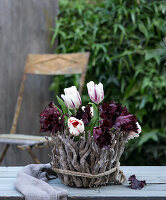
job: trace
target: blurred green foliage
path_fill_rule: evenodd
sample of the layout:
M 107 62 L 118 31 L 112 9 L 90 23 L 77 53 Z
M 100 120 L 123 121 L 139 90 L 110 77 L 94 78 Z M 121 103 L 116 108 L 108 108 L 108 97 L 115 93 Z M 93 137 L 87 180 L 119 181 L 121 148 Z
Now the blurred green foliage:
M 122 163 L 128 165 L 166 165 L 166 67 L 160 60 L 159 56 L 151 52 L 153 51 L 164 36 L 163 28 L 166 27 L 166 2 L 138 0 L 61 0 L 60 2 L 60 13 L 58 19 L 56 19 L 56 29 L 52 28 L 53 35 L 51 43 L 53 46 L 57 37 L 59 45 L 55 51 L 57 53 L 65 53 L 89 51 L 91 53 L 86 82 L 92 80 L 96 82 L 101 82 L 104 84 L 105 100 L 113 99 L 128 107 L 129 111 L 136 115 L 143 129 L 141 136 L 128 144 L 122 159 Z M 62 76 L 55 77 L 50 88 L 57 94 L 63 92 L 62 89 L 67 86 L 78 85 L 78 76 Z M 89 100 L 85 85 L 83 97 L 84 104 Z

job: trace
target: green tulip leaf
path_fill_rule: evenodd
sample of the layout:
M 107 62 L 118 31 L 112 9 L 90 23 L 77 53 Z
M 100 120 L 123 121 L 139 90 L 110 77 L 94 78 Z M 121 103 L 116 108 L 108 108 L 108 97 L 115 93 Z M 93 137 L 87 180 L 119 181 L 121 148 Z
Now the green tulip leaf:
M 94 127 L 100 125 L 98 124 L 99 116 L 99 111 L 98 107 L 93 103 L 91 102 L 88 104 L 92 105 L 93 111 L 93 117 L 90 122 L 88 128 L 90 131 L 92 136 L 93 132 L 93 129 Z
M 62 99 L 57 96 L 58 103 L 59 103 L 61 107 L 64 114 L 68 114 L 68 109 L 66 105 Z

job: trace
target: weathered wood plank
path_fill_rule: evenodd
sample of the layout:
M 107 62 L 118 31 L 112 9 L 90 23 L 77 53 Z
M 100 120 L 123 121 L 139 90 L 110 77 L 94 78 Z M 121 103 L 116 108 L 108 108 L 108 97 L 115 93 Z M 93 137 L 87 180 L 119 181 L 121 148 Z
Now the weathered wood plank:
M 0 133 L 9 133 L 14 113 L 16 101 L 20 84 L 22 77 L 26 56 L 30 53 L 36 53 L 40 54 L 45 53 L 51 53 L 50 44 L 50 33 L 47 29 L 54 26 L 54 19 L 58 11 L 58 0 L 2 0 L 0 2 L 0 42 L 1 46 L 0 51 L 0 111 Z M 54 99 L 48 90 L 52 78 L 40 76 L 32 76 L 30 75 L 25 86 L 22 109 L 20 114 L 17 133 L 37 135 L 41 135 L 39 132 L 40 128 L 39 121 L 39 114 L 49 101 Z M 33 162 L 27 152 L 19 151 L 13 146 L 8 150 L 7 156 L 2 165 L 24 165 Z M 35 150 L 35 154 L 37 154 L 41 162 L 49 162 L 48 151 L 44 150 Z M 0 145 L 0 152 L 2 151 L 3 145 Z
M 25 73 L 32 74 L 52 75 L 72 74 L 78 74 L 82 73 L 86 69 L 88 62 L 89 57 L 89 53 L 72 53 L 68 54 L 47 54 L 37 55 L 30 54 L 27 59 L 25 69 Z
M 149 197 L 147 198 L 154 197 L 166 197 L 166 184 L 160 184 L 162 185 L 154 184 L 149 184 L 144 188 L 141 190 L 134 190 L 130 189 L 127 185 L 114 185 L 102 187 L 94 189 L 84 189 L 74 188 L 62 185 L 59 179 L 55 180 L 57 181 L 49 181 L 52 186 L 56 185 L 56 186 L 64 188 L 68 190 L 69 197 L 74 199 L 78 199 L 81 197 L 89 199 L 90 198 L 97 198 L 104 199 L 110 197 L 119 198 L 128 197 L 136 197 L 142 199 L 142 197 Z M 13 178 L 8 179 L 4 178 L 6 179 L 0 179 L 3 183 L 3 184 L 4 185 L 0 184 L 0 200 L 2 196 L 15 196 L 17 195 L 18 197 L 22 196 L 21 194 L 14 190 L 14 183 L 15 179 Z
M 166 172 L 165 174 L 166 169 L 165 166 L 156 167 L 154 166 L 136 167 L 134 166 L 130 167 L 122 166 L 121 168 L 124 172 L 127 177 L 128 177 L 133 174 L 137 174 L 136 175 L 139 179 L 144 180 L 144 178 L 147 182 L 148 183 L 166 183 Z M 7 175 L 11 173 L 13 176 L 11 177 L 16 177 L 17 171 L 20 170 L 20 167 L 1 167 L 0 170 L 0 177 L 9 177 L 11 176 Z
M 160 184 L 166 183 L 166 175 L 165 170 L 166 172 L 166 167 L 164 166 L 129 166 L 122 166 L 120 167 L 124 172 L 124 173 L 128 178 L 131 175 L 136 174 L 136 175 L 139 179 L 144 180 L 144 178 L 147 182 L 148 183 L 162 183 Z M 2 178 L 8 176 L 6 177 L 11 177 L 7 174 L 13 174 L 12 178 L 13 177 L 16 177 L 17 172 L 22 168 L 20 167 L 0 167 L 0 177 Z
M 166 200 L 166 180 L 165 176 L 166 167 L 162 166 L 162 167 L 149 166 L 141 167 L 133 166 L 127 167 L 129 166 L 124 166 L 120 168 L 122 168 L 127 178 L 132 174 L 136 174 L 136 176 L 144 180 L 144 179 L 148 178 L 149 182 L 146 187 L 141 190 L 133 190 L 128 187 L 128 183 L 121 185 L 115 185 L 105 186 L 98 188 L 90 189 L 74 188 L 63 185 L 59 179 L 49 181 L 49 184 L 53 186 L 56 185 L 56 186 L 64 188 L 68 190 L 69 198 L 67 199 L 83 200 L 87 199 L 100 200 L 105 200 L 109 199 L 114 200 L 141 200 Z M 21 194 L 17 192 L 14 188 L 14 184 L 15 178 L 17 171 L 21 169 L 21 167 L 0 167 L 0 200 L 5 199 L 15 200 L 16 198 L 21 200 L 23 198 Z M 155 178 L 156 183 L 153 183 Z M 164 177 L 164 179 L 161 178 Z M 162 181 L 165 180 L 165 182 Z M 159 183 L 162 182 L 162 184 Z
M 3 138 L 12 139 L 25 140 L 40 141 L 45 142 L 46 140 L 44 136 L 43 137 L 41 136 L 25 135 L 21 134 L 0 134 L 0 138 L 2 139 Z
M 37 136 L 29 135 L 13 134 L 1 134 L 0 137 L 0 143 L 9 144 L 23 145 L 27 145 L 32 146 L 43 144 L 48 142 L 46 140 L 45 137 Z
M 104 195 L 107 196 L 111 195 L 110 196 L 114 195 L 116 196 L 120 195 L 120 196 L 126 193 L 126 194 L 130 192 L 130 194 L 129 196 L 134 194 L 141 195 L 143 195 L 140 193 L 145 193 L 150 191 L 153 192 L 159 192 L 163 191 L 166 195 L 166 184 L 147 184 L 147 186 L 141 190 L 133 190 L 129 188 L 128 187 L 128 183 L 126 183 L 122 185 L 113 185 L 105 186 L 97 188 L 92 189 L 86 188 L 78 188 L 70 187 L 66 186 L 61 183 L 60 179 L 55 179 L 57 180 L 53 180 L 49 181 L 49 184 L 53 186 L 56 186 L 64 188 L 70 191 L 70 195 L 74 195 L 79 196 L 85 195 L 84 193 L 86 190 L 87 195 L 95 195 L 100 192 L 100 196 L 104 191 Z M 1 192 L 2 191 L 6 191 L 15 190 L 14 187 L 15 178 L 1 178 L 0 189 L 0 194 Z M 120 191 L 124 193 L 122 194 L 118 194 Z

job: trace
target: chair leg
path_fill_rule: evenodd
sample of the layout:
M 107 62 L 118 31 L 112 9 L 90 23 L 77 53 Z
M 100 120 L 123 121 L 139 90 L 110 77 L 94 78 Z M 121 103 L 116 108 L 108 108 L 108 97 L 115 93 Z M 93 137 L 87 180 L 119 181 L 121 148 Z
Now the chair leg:
M 0 157 L 0 164 L 1 164 L 5 156 L 10 145 L 8 144 L 7 144 L 4 149 Z
M 27 150 L 30 155 L 31 156 L 33 161 L 37 164 L 40 164 L 40 162 L 30 147 L 28 147 Z

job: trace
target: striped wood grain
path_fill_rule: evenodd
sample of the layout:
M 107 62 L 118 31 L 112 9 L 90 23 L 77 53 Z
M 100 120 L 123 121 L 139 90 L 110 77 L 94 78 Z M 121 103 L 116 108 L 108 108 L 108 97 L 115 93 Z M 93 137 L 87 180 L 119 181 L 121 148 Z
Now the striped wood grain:
M 124 166 L 120 168 L 124 171 L 127 178 L 134 173 L 138 179 L 147 181 L 147 185 L 141 190 L 133 190 L 128 187 L 128 183 L 121 185 L 115 185 L 105 186 L 98 188 L 90 189 L 86 189 L 74 188 L 63 185 L 59 179 L 49 181 L 49 184 L 53 186 L 55 185 L 64 188 L 68 190 L 68 195 L 69 195 L 68 199 L 79 200 L 109 200 L 148 200 L 166 200 L 166 166 L 143 166 L 139 167 L 135 166 Z M 0 167 L 0 200 L 16 200 L 14 199 L 20 200 L 24 199 L 22 195 L 14 189 L 14 183 L 17 172 L 22 167 Z

